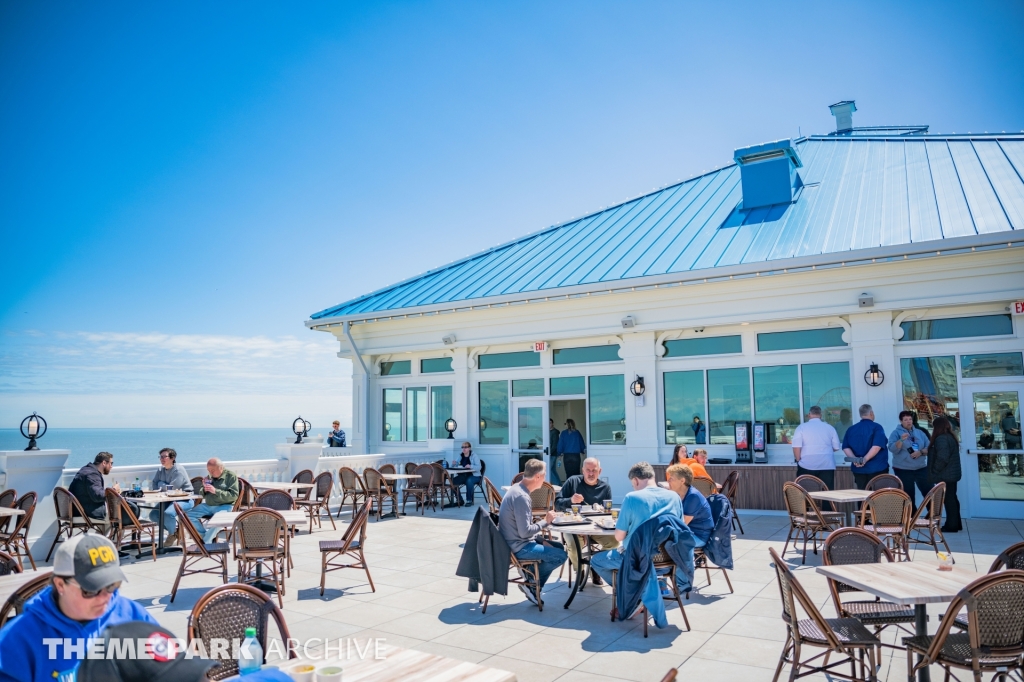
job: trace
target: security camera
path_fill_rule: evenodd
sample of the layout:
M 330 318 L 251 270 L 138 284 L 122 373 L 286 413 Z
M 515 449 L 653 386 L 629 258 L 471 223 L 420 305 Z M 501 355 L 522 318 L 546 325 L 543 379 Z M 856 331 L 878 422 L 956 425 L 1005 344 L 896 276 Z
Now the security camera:
M 621 322 L 622 327 L 626 329 L 634 328 L 636 325 L 636 321 L 633 315 L 628 315 L 622 319 Z
M 874 300 L 872 295 L 864 293 L 859 296 L 858 301 L 860 308 L 869 308 L 874 306 Z
M 442 342 L 446 345 L 450 345 L 454 344 L 456 340 L 456 336 L 454 334 L 450 334 L 442 337 Z

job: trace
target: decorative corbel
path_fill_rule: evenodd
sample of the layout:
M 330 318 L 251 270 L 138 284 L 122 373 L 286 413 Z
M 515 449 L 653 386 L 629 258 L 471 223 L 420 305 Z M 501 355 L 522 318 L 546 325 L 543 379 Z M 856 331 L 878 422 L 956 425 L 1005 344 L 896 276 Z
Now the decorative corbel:
M 379 356 L 374 362 L 373 369 L 374 375 L 379 376 L 381 375 L 381 364 L 391 359 L 391 354 Z
M 657 337 L 655 350 L 657 357 L 664 357 L 667 351 L 664 344 L 667 340 L 674 340 L 679 338 L 682 334 L 684 330 L 676 330 L 670 331 L 663 332 Z
M 485 346 L 474 349 L 470 352 L 467 363 L 469 368 L 477 368 L 477 359 L 478 355 L 484 353 L 488 350 L 489 346 Z
M 850 344 L 852 341 L 851 325 L 848 321 L 840 317 L 833 317 L 828 319 L 826 326 L 830 327 L 835 326 L 839 326 L 843 327 L 844 331 L 842 335 L 842 339 L 846 344 Z
M 920 320 L 927 314 L 928 309 L 919 310 L 905 311 L 896 316 L 892 324 L 892 336 L 895 341 L 899 341 L 903 338 L 905 333 L 901 326 L 902 323 L 908 319 L 913 319 Z

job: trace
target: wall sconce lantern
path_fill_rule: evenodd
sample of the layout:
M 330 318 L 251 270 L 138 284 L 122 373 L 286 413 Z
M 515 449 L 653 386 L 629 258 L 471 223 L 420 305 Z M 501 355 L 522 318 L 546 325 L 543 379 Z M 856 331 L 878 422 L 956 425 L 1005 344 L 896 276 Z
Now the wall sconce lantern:
M 665 420 L 666 424 L 666 428 L 671 429 L 673 423 L 671 419 L 667 419 Z
M 876 363 L 872 362 L 864 376 L 864 380 L 869 386 L 876 387 L 881 385 L 884 380 L 884 375 Z
M 634 382 L 630 383 L 629 389 L 632 395 L 639 397 L 643 395 L 645 390 L 645 387 L 643 377 L 637 376 Z
M 486 430 L 487 426 L 487 423 L 485 419 L 481 418 L 479 423 L 480 425 L 480 430 L 482 431 Z
M 300 416 L 293 421 L 292 428 L 293 433 L 298 437 L 294 444 L 302 444 L 302 438 L 308 435 L 308 433 L 311 428 L 311 424 Z
M 454 439 L 453 432 L 457 429 L 457 424 L 455 420 L 450 417 L 445 421 L 444 426 L 445 430 L 449 432 L 448 439 Z
M 31 416 L 25 418 L 22 422 L 20 428 L 22 435 L 29 440 L 28 447 L 25 448 L 26 451 L 32 451 L 39 450 L 36 440 L 44 435 L 47 429 L 47 425 L 46 420 L 34 412 Z

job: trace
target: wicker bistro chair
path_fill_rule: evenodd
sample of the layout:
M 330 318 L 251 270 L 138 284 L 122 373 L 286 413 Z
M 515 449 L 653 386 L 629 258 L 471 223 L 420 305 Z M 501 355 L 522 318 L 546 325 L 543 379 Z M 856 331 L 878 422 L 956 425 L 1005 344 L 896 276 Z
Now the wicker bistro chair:
M 255 570 L 259 564 L 269 565 L 272 580 L 276 586 L 279 603 L 283 609 L 283 597 L 285 589 L 285 574 L 288 569 L 288 535 L 286 522 L 283 517 L 274 510 L 263 508 L 254 508 L 241 513 L 234 522 L 232 533 L 232 547 L 234 556 L 238 564 L 237 582 L 248 583 L 258 580 Z
M 44 560 L 49 562 L 56 545 L 63 540 L 65 535 L 69 540 L 77 531 L 83 533 L 93 530 L 106 534 L 107 529 L 102 521 L 90 519 L 86 514 L 78 500 L 65 488 L 57 486 L 53 491 L 53 498 L 58 526 L 57 533 Z M 8 504 L 2 506 L 12 506 Z
M 135 544 L 137 555 L 141 557 L 143 541 L 147 535 L 151 549 L 152 560 L 156 561 L 157 538 L 159 530 L 158 524 L 150 520 L 142 521 L 138 519 L 126 500 L 120 494 L 108 487 L 105 492 L 110 528 L 110 538 L 116 546 L 119 552 L 126 538 L 130 541 L 126 544 Z
M 177 503 L 173 503 L 173 510 L 177 518 L 178 526 L 178 532 L 181 538 L 182 554 L 182 562 L 173 584 L 169 602 L 173 603 L 181 578 L 191 575 L 203 573 L 220 574 L 224 584 L 228 583 L 228 572 L 227 565 L 230 546 L 227 542 L 221 543 L 207 543 L 184 512 Z M 213 562 L 215 565 L 204 568 L 195 568 L 196 565 L 203 562 Z
M 327 518 L 332 522 L 332 528 L 337 529 L 329 507 L 333 488 L 333 473 L 326 471 L 317 475 L 314 481 L 315 487 L 310 490 L 315 492 L 314 496 L 296 500 L 297 507 L 307 510 L 310 518 L 310 533 L 312 533 L 314 519 L 318 527 L 321 527 L 321 516 L 326 510 Z
M 777 681 L 783 668 L 787 663 L 792 666 L 790 680 L 819 672 L 843 679 L 876 682 L 876 664 L 881 662 L 880 641 L 856 618 L 824 618 L 784 560 L 773 548 L 769 548 L 776 574 L 783 607 L 782 617 L 787 627 L 787 637 L 773 679 Z M 801 657 L 804 646 L 825 649 L 820 653 L 807 658 Z M 843 674 L 836 668 L 847 663 L 851 664 L 851 674 Z M 797 603 L 808 617 L 799 618 Z
M 203 493 L 204 477 L 194 477 L 190 479 L 191 484 L 194 492 L 200 495 Z
M 815 502 L 803 488 L 792 482 L 786 482 L 783 486 L 784 499 L 791 524 L 783 551 L 784 556 L 791 540 L 795 542 L 798 535 L 803 538 L 803 558 L 802 563 L 806 563 L 806 546 L 808 539 L 812 540 L 813 551 L 816 555 L 819 535 L 831 533 L 834 529 L 827 519 L 822 515 Z
M 320 541 L 321 567 L 320 596 L 324 595 L 327 572 L 348 568 L 361 569 L 365 571 L 372 592 L 376 592 L 364 553 L 368 521 L 372 500 L 366 500 L 351 522 L 340 540 Z M 349 559 L 349 563 L 332 563 L 335 561 Z
M 282 639 L 288 648 L 288 659 L 298 657 L 290 643 L 291 637 L 283 614 L 268 595 L 248 585 L 240 584 L 229 584 L 213 588 L 199 599 L 193 608 L 189 617 L 187 641 L 198 640 L 202 642 L 206 651 L 211 651 L 211 641 L 241 639 L 247 627 L 254 627 L 264 653 L 264 662 L 268 650 L 269 618 L 273 618 Z M 207 673 L 211 680 L 221 680 L 238 675 L 237 661 L 229 656 L 219 660 L 219 665 Z
M 311 484 L 314 480 L 314 474 L 312 470 L 307 469 L 299 472 L 293 477 L 292 482 L 295 483 L 304 483 Z M 295 500 L 309 500 L 312 488 L 306 488 L 304 489 L 295 489 L 296 494 L 294 496 Z
M 534 520 L 544 517 L 548 511 L 554 510 L 555 506 L 555 499 L 556 495 L 553 486 L 549 483 L 545 481 L 539 488 L 531 493 L 531 501 L 532 513 Z
M 420 477 L 416 479 L 410 479 L 402 491 L 402 513 L 404 514 L 407 500 L 411 497 L 415 498 L 416 506 L 423 516 L 428 501 L 436 512 L 436 504 L 431 486 L 434 474 L 433 466 L 429 464 L 417 465 L 413 473 Z
M 857 618 L 866 626 L 873 628 L 876 636 L 880 639 L 882 630 L 892 625 L 910 635 L 914 634 L 914 630 L 903 625 L 915 623 L 914 608 L 877 599 L 841 601 L 841 593 L 860 592 L 860 589 L 828 578 L 829 587 L 837 614 L 842 618 Z M 828 535 L 823 550 L 823 561 L 825 565 L 839 565 L 881 563 L 883 558 L 890 563 L 894 561 L 893 554 L 879 537 L 860 528 L 841 528 Z M 884 646 L 900 647 L 883 643 Z
M 942 542 L 948 555 L 955 562 L 948 544 L 941 530 L 942 520 L 942 511 L 946 487 L 945 482 L 938 482 L 928 493 L 923 500 L 917 511 L 911 518 L 907 528 L 907 543 L 931 545 L 935 552 L 939 553 L 938 542 Z
M 368 466 L 363 472 L 367 493 L 367 501 L 371 503 L 371 509 L 376 505 L 376 518 L 381 521 L 383 513 L 383 505 L 386 500 L 391 500 L 393 514 L 398 515 L 398 494 L 382 476 L 378 470 Z
M 652 467 L 655 473 L 655 480 L 658 482 L 667 482 L 667 469 L 669 465 L 659 464 L 653 464 Z
M 861 512 L 859 527 L 880 537 L 893 552 L 898 561 L 902 557 L 909 561 L 908 540 L 908 527 L 910 523 L 912 503 L 908 495 L 901 490 L 887 488 L 875 491 L 865 500 Z
M 954 668 L 972 671 L 975 682 L 981 682 L 983 673 L 994 673 L 993 678 L 1008 679 L 1008 673 L 1015 670 L 1020 673 L 1024 651 L 1024 571 L 1010 569 L 983 576 L 965 587 L 953 601 L 939 625 L 935 635 L 907 637 L 902 640 L 906 646 L 908 679 L 912 679 L 915 672 L 932 664 L 938 665 L 946 670 L 945 680 L 949 679 Z M 962 608 L 966 608 L 968 628 L 966 632 L 951 632 L 955 620 Z M 921 657 L 914 663 L 914 653 Z
M 662 599 L 666 601 L 675 602 L 679 607 L 682 614 L 687 631 L 691 630 L 689 622 L 675 578 L 676 566 L 662 544 L 651 559 L 654 571 L 667 569 L 668 573 L 657 577 L 665 579 L 670 590 L 668 595 L 662 595 Z M 611 617 L 612 623 L 617 619 L 623 620 L 617 610 L 617 595 L 616 590 L 618 569 L 612 571 L 612 604 Z M 639 611 L 642 615 L 644 638 L 648 637 L 648 611 L 646 606 L 641 603 Z
M 694 565 L 695 571 L 701 568 L 705 570 L 708 586 L 711 584 L 711 570 L 717 570 L 721 571 L 729 589 L 730 594 L 735 592 L 730 580 L 727 569 L 714 565 L 707 556 L 704 547 L 694 548 Z M 686 592 L 686 599 L 690 599 L 690 593 Z
M 29 492 L 21 496 L 14 506 L 24 511 L 24 515 L 18 516 L 13 531 L 0 533 L 0 548 L 16 558 L 20 566 L 25 568 L 21 558 L 23 553 L 29 560 L 33 570 L 38 570 L 29 549 L 27 540 L 37 501 L 37 493 Z
M 238 477 L 239 490 L 239 494 L 233 506 L 232 511 L 239 512 L 253 507 L 258 496 L 256 489 L 247 480 Z M 200 486 L 199 490 L 203 489 Z
M 511 485 L 515 485 L 520 482 L 521 482 L 524 477 L 524 472 L 518 472 L 513 478 L 511 482 Z
M 730 472 L 723 483 L 721 493 L 728 498 L 733 511 L 732 524 L 734 530 L 738 527 L 741 534 L 745 534 L 738 514 L 737 499 L 738 490 L 739 472 L 734 470 Z
M 421 465 L 414 462 L 407 462 L 404 466 L 404 473 L 408 475 L 412 475 L 416 473 L 416 468 Z
M 902 481 L 896 476 L 892 474 L 884 473 L 876 476 L 869 480 L 864 489 L 872 492 L 885 489 L 896 489 L 903 490 Z
M 0 493 L 0 507 L 7 508 L 12 508 L 17 500 L 17 492 L 13 489 L 6 489 Z M 7 531 L 11 518 L 10 516 L 0 518 L 0 533 Z
M 12 618 L 23 613 L 24 603 L 50 585 L 52 581 L 52 573 L 44 572 L 33 578 L 12 593 L 0 607 L 0 629 Z
M 698 476 L 693 478 L 693 487 L 699 491 L 706 498 L 718 491 L 715 483 L 712 479 L 707 477 Z
M 347 500 L 351 499 L 352 505 L 352 518 L 356 516 L 357 505 L 366 500 L 367 491 L 361 477 L 355 470 L 349 467 L 341 467 L 338 471 L 338 476 L 341 487 L 342 495 L 337 514 L 337 518 L 340 518 Z
M 0 551 L 0 576 L 3 576 L 22 572 L 22 567 L 16 558 L 5 552 Z
M 541 597 L 542 590 L 539 580 L 540 560 L 520 560 L 514 554 L 510 552 L 510 558 L 509 571 L 515 570 L 509 574 L 508 583 L 518 585 L 525 589 L 533 592 L 539 610 L 543 611 L 544 603 Z M 489 596 L 482 591 L 477 602 L 482 604 L 481 614 L 485 614 L 489 601 Z M 497 517 L 493 515 L 488 515 L 489 520 L 497 527 Z
M 502 499 L 502 494 L 487 477 L 482 477 L 482 482 L 485 489 L 485 498 L 488 504 L 490 513 L 495 515 L 499 513 Z
M 288 492 L 281 490 L 267 490 L 257 496 L 253 508 L 258 508 L 271 509 L 277 511 L 286 511 L 295 509 L 295 500 Z
M 377 470 L 382 474 L 397 474 L 397 470 L 395 464 L 382 464 Z
M 794 483 L 802 488 L 809 493 L 830 491 L 827 484 L 818 477 L 809 474 L 805 474 L 795 478 Z M 834 511 L 830 504 L 827 511 L 824 507 L 827 502 L 819 506 L 823 517 L 831 523 L 837 526 L 843 525 L 845 517 L 842 512 Z
M 1016 570 L 1024 570 L 1024 542 L 1013 544 L 998 555 L 987 572 L 990 574 L 1007 569 Z M 954 626 L 967 631 L 969 627 L 966 611 L 961 611 L 955 619 Z
M 456 503 L 456 492 L 454 484 L 450 475 L 444 467 L 436 463 L 432 463 L 433 475 L 431 485 L 431 493 L 439 498 L 441 509 L 443 512 L 445 505 L 445 497 L 447 496 L 449 502 L 449 506 L 458 506 Z

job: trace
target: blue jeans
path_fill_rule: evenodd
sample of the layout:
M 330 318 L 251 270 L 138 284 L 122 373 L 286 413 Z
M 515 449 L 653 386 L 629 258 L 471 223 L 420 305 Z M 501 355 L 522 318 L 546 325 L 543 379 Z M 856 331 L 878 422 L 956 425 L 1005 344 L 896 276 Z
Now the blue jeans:
M 656 627 L 665 628 L 668 624 L 666 613 L 657 578 L 654 572 L 652 571 L 641 595 L 641 600 L 654 620 Z M 591 559 L 591 566 L 608 584 L 613 584 L 612 575 L 612 570 L 621 570 L 624 555 L 616 549 L 594 555 Z M 621 619 L 628 618 L 630 614 L 618 614 Z
M 531 542 L 526 546 L 515 553 L 516 558 L 522 560 L 539 560 L 539 578 L 542 589 L 552 572 L 566 562 L 568 556 L 561 544 L 556 542 L 547 541 L 547 545 L 536 542 Z
M 202 517 L 209 516 L 221 511 L 229 511 L 233 508 L 233 504 L 215 505 L 208 505 L 204 502 L 195 506 L 186 513 L 186 515 L 196 527 L 199 532 L 204 534 L 204 541 L 208 543 L 212 541 L 216 535 L 219 529 L 206 529 L 202 522 Z
M 468 473 L 457 474 L 453 479 L 453 482 L 456 486 L 458 492 L 458 486 L 466 485 L 466 500 L 471 506 L 474 502 L 474 488 L 482 481 L 482 477 L 477 475 L 472 475 Z
M 164 527 L 168 534 L 174 534 L 177 527 L 177 518 L 172 504 L 169 503 L 164 505 Z M 191 510 L 194 506 L 194 500 L 187 499 L 176 503 L 184 511 Z M 159 524 L 159 509 L 155 508 L 150 510 L 149 515 L 150 520 Z

